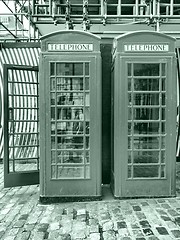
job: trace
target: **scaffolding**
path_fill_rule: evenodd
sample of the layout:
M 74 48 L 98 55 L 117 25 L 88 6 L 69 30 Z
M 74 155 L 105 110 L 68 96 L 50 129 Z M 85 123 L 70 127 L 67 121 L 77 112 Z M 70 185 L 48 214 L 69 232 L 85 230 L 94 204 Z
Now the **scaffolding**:
M 137 23 L 144 23 L 149 25 L 153 25 L 158 32 L 161 24 L 166 23 L 180 24 L 180 0 L 88 0 L 14 0 L 1 0 L 1 1 L 9 12 L 0 12 L 0 36 L 3 36 L 3 31 L 12 38 L 19 40 L 26 40 L 30 41 L 37 40 L 42 35 L 41 32 L 40 25 L 45 24 L 64 25 L 64 29 L 74 29 L 75 24 L 76 25 L 82 24 L 84 30 L 90 30 L 91 26 L 99 24 L 105 26 L 109 24 L 114 25 L 118 24 L 120 25 L 134 22 Z M 6 24 L 11 20 L 13 19 L 14 29 L 11 24 Z

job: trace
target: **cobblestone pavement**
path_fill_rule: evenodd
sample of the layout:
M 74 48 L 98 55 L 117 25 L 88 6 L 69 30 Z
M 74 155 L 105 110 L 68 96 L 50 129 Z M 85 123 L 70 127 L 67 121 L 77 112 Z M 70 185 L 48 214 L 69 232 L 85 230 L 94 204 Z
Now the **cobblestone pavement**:
M 34 240 L 48 239 L 55 240 L 81 240 L 83 239 L 92 240 L 163 240 L 180 239 L 180 168 L 178 163 L 177 180 L 177 198 L 172 198 L 135 199 L 127 200 L 119 200 L 73 203 L 64 203 L 45 205 L 39 203 L 39 185 L 21 187 L 7 188 L 3 188 L 3 182 L 2 163 L 0 166 L 0 240 L 25 240 L 29 239 Z

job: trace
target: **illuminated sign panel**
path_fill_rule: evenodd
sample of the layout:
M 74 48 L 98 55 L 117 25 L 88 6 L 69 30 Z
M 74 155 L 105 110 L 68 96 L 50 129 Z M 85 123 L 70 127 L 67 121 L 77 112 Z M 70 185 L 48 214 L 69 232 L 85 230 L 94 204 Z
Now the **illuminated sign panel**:
M 125 44 L 124 47 L 124 51 L 127 52 L 165 52 L 169 51 L 169 45 L 167 44 Z
M 48 51 L 68 51 L 66 52 L 71 51 L 93 51 L 93 44 L 83 43 L 72 43 L 68 44 L 64 43 L 49 43 L 48 46 Z

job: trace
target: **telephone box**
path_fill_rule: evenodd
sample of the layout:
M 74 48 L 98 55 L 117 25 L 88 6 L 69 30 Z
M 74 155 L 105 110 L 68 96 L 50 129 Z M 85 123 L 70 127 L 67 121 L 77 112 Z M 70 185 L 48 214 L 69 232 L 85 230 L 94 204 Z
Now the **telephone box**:
M 113 78 L 112 83 L 112 137 L 113 141 L 112 146 L 113 157 L 112 158 L 111 184 L 115 197 L 130 197 L 175 196 L 175 171 L 176 151 L 175 147 L 176 137 L 176 96 L 175 55 L 175 40 L 171 37 L 155 32 L 141 31 L 143 32 L 136 32 L 117 37 L 114 41 L 112 73 Z
M 80 198 L 100 198 L 101 194 L 101 67 L 100 44 L 100 38 L 89 33 L 81 31 L 69 30 L 67 31 L 60 31 L 49 34 L 41 38 L 40 73 L 40 156 L 40 161 L 41 165 L 40 172 L 40 200 L 44 202 L 50 199 L 52 201 L 60 199 L 57 201 L 69 198 L 75 199 Z

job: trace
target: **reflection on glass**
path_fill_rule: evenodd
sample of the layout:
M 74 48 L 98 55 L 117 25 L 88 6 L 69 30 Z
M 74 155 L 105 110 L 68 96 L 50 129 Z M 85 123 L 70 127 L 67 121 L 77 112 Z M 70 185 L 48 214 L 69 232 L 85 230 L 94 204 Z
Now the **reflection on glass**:
M 51 168 L 51 178 L 54 179 L 56 178 L 56 166 L 52 165 Z
M 159 175 L 159 166 L 135 166 L 133 167 L 134 169 L 134 177 L 136 178 L 140 178 L 144 177 L 145 178 L 149 178 L 158 177 Z
M 87 134 L 91 133 L 89 132 L 90 128 L 90 126 L 89 122 L 86 122 L 86 134 Z
M 159 91 L 160 89 L 159 82 L 159 78 L 155 79 L 142 79 L 134 78 L 134 91 Z
M 51 105 L 55 105 L 55 93 L 52 93 L 50 94 L 51 98 Z
M 56 63 L 56 75 L 66 76 L 71 75 L 83 75 L 83 63 Z
M 53 75 L 55 75 L 55 63 L 50 63 L 50 73 L 51 77 Z
M 89 151 L 86 151 L 85 157 L 86 161 L 86 163 L 89 163 L 90 158 L 89 153 Z
M 85 63 L 85 75 L 89 75 L 89 63 Z
M 165 151 L 161 151 L 161 163 L 165 163 Z
M 132 70 L 131 72 L 132 68 L 132 64 L 129 63 L 128 66 L 128 76 L 131 76 L 132 74 Z
M 134 151 L 134 163 L 158 163 L 159 161 L 159 151 Z
M 128 166 L 128 178 L 132 178 L 132 173 L 131 166 Z
M 55 163 L 56 161 L 56 151 L 51 151 L 51 163 Z
M 89 149 L 89 137 L 86 137 L 86 149 Z
M 55 107 L 51 107 L 51 120 L 55 120 Z
M 164 120 L 165 120 L 165 108 L 162 108 L 161 112 L 162 114 L 161 115 L 161 119 Z
M 56 149 L 55 140 L 55 136 L 51 136 L 51 149 Z
M 58 169 L 57 178 L 84 178 L 84 167 L 68 167 L 62 166 L 64 167 L 60 166 L 62 167 L 59 166 Z
M 165 166 L 161 166 L 161 176 L 162 178 L 165 177 Z
M 133 138 L 129 137 L 128 138 L 128 149 L 132 149 L 132 143 L 131 139 Z
M 50 89 L 51 91 L 55 91 L 56 87 L 56 81 L 54 77 L 51 77 L 50 80 Z
M 85 89 L 86 91 L 89 90 L 89 78 L 86 77 L 85 80 Z
M 166 74 L 166 64 L 164 63 L 162 63 L 161 67 L 162 65 L 162 76 L 165 76 Z
M 158 122 L 135 122 L 134 125 L 134 134 L 153 134 L 160 133 L 160 123 Z
M 128 135 L 131 135 L 132 133 L 132 124 L 130 123 L 128 123 Z
M 146 137 L 142 136 L 144 137 L 134 137 L 133 142 L 134 140 L 134 149 L 159 149 L 160 147 L 160 138 L 158 137 Z
M 133 96 L 133 102 L 131 102 L 131 96 L 129 93 L 129 103 L 135 105 L 159 105 L 159 96 L 158 92 L 157 94 L 153 93 L 155 94 L 151 93 L 134 93 Z
M 85 168 L 86 174 L 86 178 L 90 178 L 90 166 L 88 164 Z
M 163 78 L 162 79 L 162 91 L 165 91 L 165 87 L 166 81 L 165 80 L 167 79 Z
M 166 105 L 166 97 L 165 93 L 162 93 L 162 101 L 161 105 L 164 105 L 162 106 Z
M 86 93 L 85 96 L 85 106 L 90 106 L 90 100 L 89 93 Z
M 133 152 L 129 151 L 128 152 L 128 163 L 131 163 L 132 162 L 132 158 L 131 153 Z
M 57 153 L 57 162 L 60 163 L 64 163 L 62 164 L 69 163 L 82 163 L 84 162 L 83 151 L 77 150 L 79 151 L 65 150 L 58 150 Z
M 159 113 L 160 109 L 158 108 L 136 108 L 132 109 L 134 110 L 134 119 L 139 120 L 159 120 Z M 163 117 L 162 119 L 164 119 Z
M 132 118 L 132 108 L 128 108 L 128 120 L 131 120 Z
M 130 78 L 128 78 L 128 91 L 129 91 L 133 90 L 131 88 L 132 79 Z
M 155 64 L 151 63 L 151 64 L 134 63 L 134 76 L 159 76 L 159 64 Z

